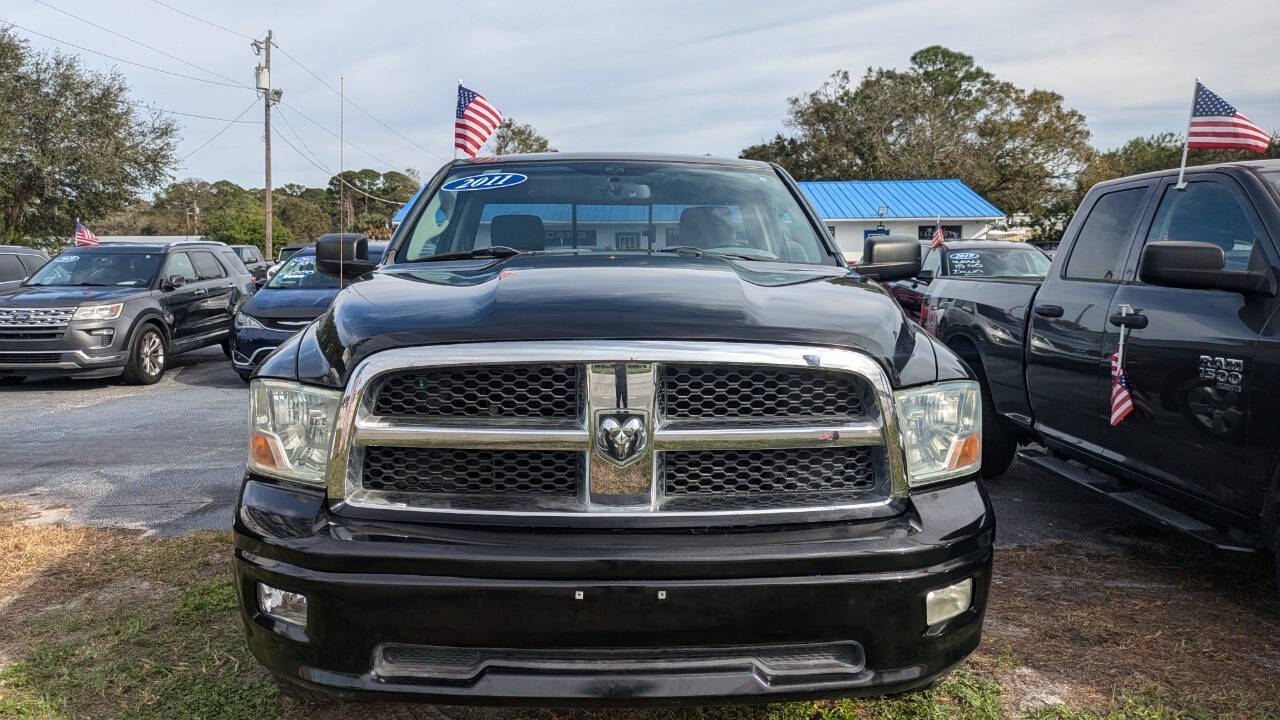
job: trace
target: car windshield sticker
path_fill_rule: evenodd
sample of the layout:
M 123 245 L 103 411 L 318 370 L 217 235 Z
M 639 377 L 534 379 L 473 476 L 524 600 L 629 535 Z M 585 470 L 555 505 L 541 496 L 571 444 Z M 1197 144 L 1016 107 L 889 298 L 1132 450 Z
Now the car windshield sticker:
M 478 175 L 450 180 L 441 186 L 441 190 L 460 192 L 465 191 L 488 190 L 513 186 L 527 181 L 527 176 L 519 173 L 495 173 Z
M 73 262 L 79 259 L 79 255 L 63 255 L 55 258 L 53 262 Z
M 982 274 L 984 270 L 982 259 L 978 253 L 972 252 L 953 252 L 948 255 L 950 263 L 951 274 L 956 276 L 977 275 Z

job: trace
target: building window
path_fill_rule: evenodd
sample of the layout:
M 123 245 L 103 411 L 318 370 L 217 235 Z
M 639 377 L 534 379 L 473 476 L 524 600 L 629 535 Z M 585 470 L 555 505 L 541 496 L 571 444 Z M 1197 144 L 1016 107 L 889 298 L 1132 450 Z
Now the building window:
M 962 234 L 962 225 L 941 225 L 945 239 L 960 239 Z M 931 240 L 935 229 L 935 225 L 918 225 L 918 240 Z
M 634 233 L 616 233 L 616 250 L 640 250 L 640 233 L 636 232 Z

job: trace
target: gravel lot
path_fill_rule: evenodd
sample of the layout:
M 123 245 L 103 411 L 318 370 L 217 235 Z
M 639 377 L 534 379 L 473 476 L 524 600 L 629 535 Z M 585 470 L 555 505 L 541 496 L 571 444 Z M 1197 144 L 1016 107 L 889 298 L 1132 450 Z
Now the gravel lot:
M 217 347 L 178 356 L 163 380 L 155 386 L 125 386 L 111 380 L 48 380 L 0 389 L 0 438 L 0 500 L 16 501 L 43 512 L 47 520 L 89 525 L 135 528 L 170 536 L 198 528 L 228 528 L 245 455 L 246 388 Z M 1016 464 L 1010 473 L 988 485 L 997 508 L 999 542 L 1006 547 L 1062 540 L 1077 543 L 1111 543 L 1117 535 L 1145 532 L 1132 514 L 1029 466 Z

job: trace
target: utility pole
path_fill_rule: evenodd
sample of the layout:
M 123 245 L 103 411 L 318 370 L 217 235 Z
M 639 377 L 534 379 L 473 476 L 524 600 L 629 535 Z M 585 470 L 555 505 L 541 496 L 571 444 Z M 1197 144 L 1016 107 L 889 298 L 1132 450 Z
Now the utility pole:
M 282 90 L 273 90 L 271 86 L 271 50 L 273 42 L 273 33 L 269 28 L 264 41 L 254 40 L 250 43 L 256 53 L 264 56 L 264 62 L 256 67 L 255 75 L 256 87 L 262 94 L 264 101 L 264 153 L 265 157 L 264 168 L 265 197 L 264 202 L 264 252 L 267 258 L 274 257 L 272 242 L 273 211 L 272 206 L 271 145 L 271 106 L 282 97 Z

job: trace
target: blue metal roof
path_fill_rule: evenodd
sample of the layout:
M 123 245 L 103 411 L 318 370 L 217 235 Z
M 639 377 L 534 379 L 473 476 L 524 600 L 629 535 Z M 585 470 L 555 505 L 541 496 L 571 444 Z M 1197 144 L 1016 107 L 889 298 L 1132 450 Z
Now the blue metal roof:
M 1005 214 L 958 179 L 937 179 L 933 180 L 859 180 L 803 181 L 798 183 L 823 219 L 878 219 L 880 206 L 887 208 L 885 218 L 933 219 L 937 216 L 944 218 L 1001 218 Z
M 887 207 L 885 218 L 933 219 L 936 215 L 945 218 L 1001 218 L 1005 214 L 958 179 L 933 180 L 875 180 L 801 181 L 799 185 L 823 219 L 879 219 L 878 207 Z M 420 188 L 414 196 L 394 214 L 392 221 L 398 223 L 403 221 L 413 203 L 417 201 L 424 188 Z M 662 210 L 655 206 L 655 221 L 664 219 Z M 592 220 L 631 219 L 622 217 L 610 218 L 599 217 Z M 556 213 L 551 210 L 544 219 L 552 219 Z M 567 204 L 564 211 L 567 219 Z

